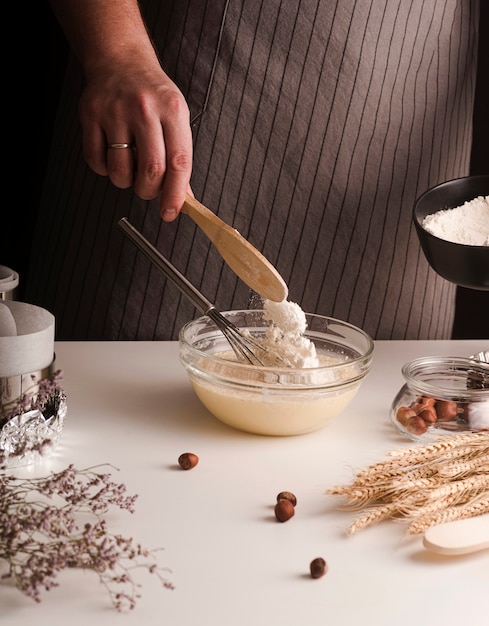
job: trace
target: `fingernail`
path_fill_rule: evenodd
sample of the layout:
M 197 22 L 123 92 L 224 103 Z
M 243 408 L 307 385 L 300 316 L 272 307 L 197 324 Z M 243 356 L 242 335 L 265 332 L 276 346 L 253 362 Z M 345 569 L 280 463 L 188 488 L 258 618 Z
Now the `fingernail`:
M 174 220 L 177 214 L 177 210 L 173 209 L 165 209 L 162 214 L 162 219 L 165 221 L 170 221 Z

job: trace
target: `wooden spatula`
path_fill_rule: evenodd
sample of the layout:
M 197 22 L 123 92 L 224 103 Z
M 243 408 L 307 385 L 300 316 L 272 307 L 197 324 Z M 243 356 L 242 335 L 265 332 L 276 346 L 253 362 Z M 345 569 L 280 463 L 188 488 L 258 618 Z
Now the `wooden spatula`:
M 219 252 L 224 260 L 235 273 L 252 289 L 264 298 L 273 301 L 280 302 L 287 299 L 288 293 L 288 288 L 284 280 L 273 265 L 235 229 L 228 225 L 207 208 L 194 198 L 187 194 L 182 210 L 199 226 Z
M 446 555 L 459 555 L 489 549 L 489 515 L 481 515 L 472 518 L 453 521 L 438 525 L 433 526 L 427 529 L 424 535 L 423 542 L 424 547 L 435 552 Z

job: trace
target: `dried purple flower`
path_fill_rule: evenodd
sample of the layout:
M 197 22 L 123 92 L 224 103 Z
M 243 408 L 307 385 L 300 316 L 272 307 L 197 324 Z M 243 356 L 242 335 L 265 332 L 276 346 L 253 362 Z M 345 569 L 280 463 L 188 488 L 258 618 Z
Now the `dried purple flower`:
M 127 495 L 125 485 L 114 483 L 108 473 L 97 472 L 95 467 L 79 470 L 70 464 L 65 470 L 43 478 L 18 478 L 0 473 L 0 559 L 6 559 L 9 569 L 1 578 L 13 580 L 20 591 L 37 602 L 41 602 L 41 591 L 58 586 L 57 575 L 64 569 L 78 567 L 93 570 L 108 592 L 113 606 L 119 611 L 123 612 L 134 608 L 140 585 L 132 579 L 132 570 L 145 569 L 159 578 L 165 588 L 172 589 L 173 585 L 165 579 L 164 570 L 157 563 L 155 550 L 149 550 L 135 543 L 133 539 L 110 533 L 102 516 L 113 506 L 133 513 L 137 496 Z M 84 524 L 80 528 L 78 516 L 83 514 Z

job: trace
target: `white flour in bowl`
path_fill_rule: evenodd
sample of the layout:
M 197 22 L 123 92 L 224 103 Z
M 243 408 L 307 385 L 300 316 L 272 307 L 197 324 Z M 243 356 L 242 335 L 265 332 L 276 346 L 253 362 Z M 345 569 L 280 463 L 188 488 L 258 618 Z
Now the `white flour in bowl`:
M 276 302 L 265 300 L 263 307 L 264 312 L 263 316 L 265 320 L 270 321 L 270 326 L 262 343 L 274 353 L 278 353 L 289 366 L 295 368 L 304 368 L 319 367 L 315 344 L 304 335 L 307 325 L 306 316 L 299 305 L 288 301 Z
M 301 335 L 305 332 L 307 325 L 305 314 L 299 305 L 291 301 L 274 302 L 266 299 L 263 306 L 264 312 L 264 319 L 269 320 L 273 325 L 277 327 L 285 334 Z
M 466 202 L 461 206 L 454 208 L 441 210 L 425 217 L 422 222 L 422 227 L 427 231 L 439 238 L 455 243 L 467 245 L 485 246 L 489 246 L 489 196 L 480 196 L 470 201 Z

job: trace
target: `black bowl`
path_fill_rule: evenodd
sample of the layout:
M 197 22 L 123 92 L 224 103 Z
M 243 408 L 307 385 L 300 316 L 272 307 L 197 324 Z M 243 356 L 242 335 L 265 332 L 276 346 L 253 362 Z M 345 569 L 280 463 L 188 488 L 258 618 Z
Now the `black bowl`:
M 426 191 L 416 200 L 413 213 L 414 222 L 421 246 L 428 262 L 437 273 L 448 281 L 467 288 L 485 291 L 489 291 L 489 246 L 464 245 L 443 240 L 426 231 L 421 225 L 424 218 L 428 215 L 443 209 L 455 208 L 477 197 L 489 195 L 489 175 L 479 175 L 461 178 L 442 183 Z

